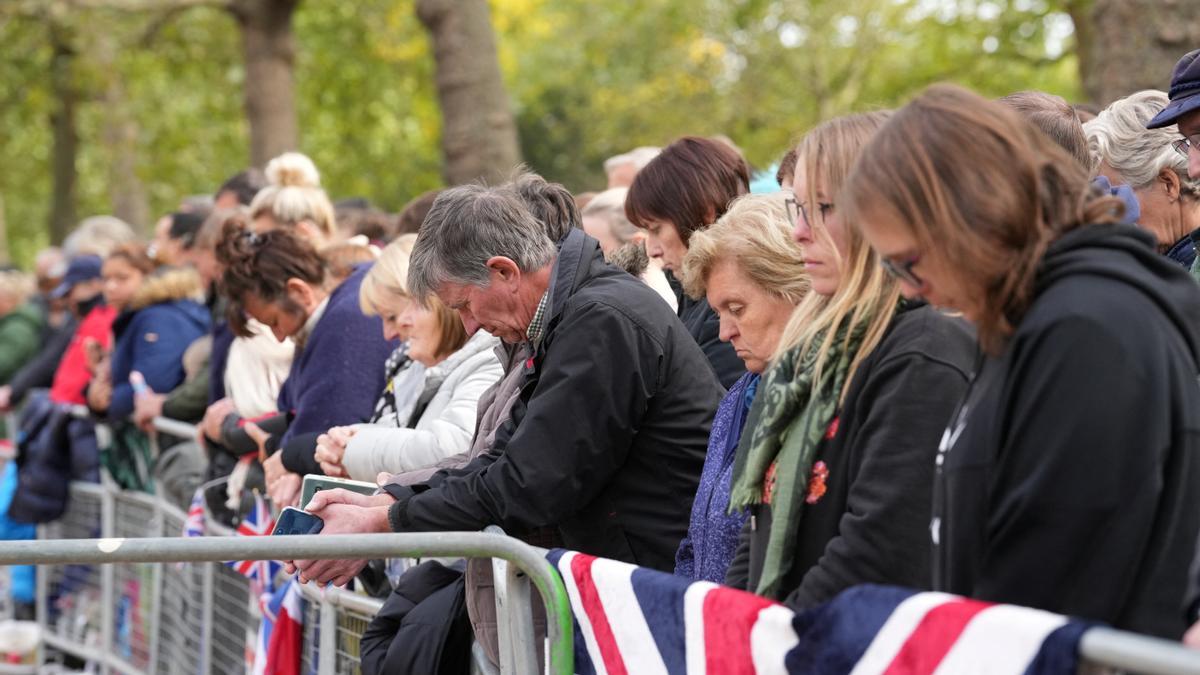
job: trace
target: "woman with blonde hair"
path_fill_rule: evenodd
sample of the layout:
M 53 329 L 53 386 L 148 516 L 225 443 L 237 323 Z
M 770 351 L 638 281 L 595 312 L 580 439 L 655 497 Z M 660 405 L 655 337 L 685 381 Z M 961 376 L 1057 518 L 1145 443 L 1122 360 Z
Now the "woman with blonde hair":
M 812 289 L 792 316 L 753 404 L 735 462 L 731 509 L 751 509 L 727 583 L 801 607 L 813 606 L 858 583 L 881 583 L 926 589 L 930 584 L 928 521 L 937 439 L 967 383 L 975 352 L 973 337 L 966 324 L 921 303 L 903 302 L 897 282 L 882 269 L 879 259 L 843 215 L 837 195 L 855 159 L 868 148 L 872 136 L 888 118 L 885 112 L 832 119 L 809 132 L 798 145 L 793 198 L 788 201 Z
M 705 297 L 720 319 L 719 339 L 732 345 L 748 371 L 731 386 L 715 413 L 699 486 L 692 508 L 688 532 L 676 555 L 675 573 L 690 579 L 723 583 L 746 516 L 743 511 L 729 512 L 729 498 L 734 458 L 747 413 L 757 391 L 761 375 L 777 347 L 789 315 L 810 290 L 800 247 L 793 239 L 783 197 L 776 195 L 748 195 L 737 199 L 714 225 L 693 235 L 680 272 L 686 293 L 693 298 Z
M 326 475 L 345 476 L 360 480 L 375 480 L 380 473 L 393 474 L 425 468 L 468 449 L 475 429 L 479 397 L 499 379 L 504 371 L 494 351 L 499 341 L 482 329 L 469 337 L 457 313 L 432 296 L 419 303 L 407 292 L 408 262 L 415 236 L 408 234 L 385 248 L 376 264 L 364 278 L 359 297 L 363 314 L 381 317 L 384 338 L 404 340 L 385 364 L 386 382 L 368 424 L 333 427 L 317 439 L 315 457 Z
M 1121 223 L 1121 201 L 1091 191 L 1087 174 L 1050 140 L 1012 112 L 958 86 L 932 86 L 895 115 L 871 142 L 871 156 L 857 163 L 843 196 L 852 218 L 898 280 L 905 294 L 958 310 L 977 327 L 984 358 L 939 447 L 931 524 L 935 588 L 991 601 L 1018 604 L 1107 623 L 1120 628 L 1178 640 L 1186 627 L 1182 604 L 1200 517 L 1200 429 L 1195 417 L 1200 405 L 1200 292 L 1184 270 L 1158 253 L 1148 232 Z
M 271 160 L 265 169 L 268 185 L 256 194 L 249 208 L 254 231 L 261 233 L 268 230 L 283 227 L 292 229 L 319 249 L 336 242 L 338 238 L 334 207 L 320 184 L 320 175 L 312 160 L 301 153 L 287 152 Z

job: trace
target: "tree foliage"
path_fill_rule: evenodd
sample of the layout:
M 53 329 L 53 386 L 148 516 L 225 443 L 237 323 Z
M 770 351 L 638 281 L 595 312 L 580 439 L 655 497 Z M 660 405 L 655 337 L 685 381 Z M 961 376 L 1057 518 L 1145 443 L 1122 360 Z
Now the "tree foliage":
M 645 0 L 634 3 L 592 3 L 543 0 L 491 0 L 502 71 L 517 118 L 522 153 L 530 167 L 576 191 L 603 189 L 602 160 L 639 145 L 662 145 L 684 133 L 728 135 L 759 168 L 770 165 L 798 135 L 823 119 L 850 111 L 898 105 L 929 82 L 952 79 L 993 96 L 1034 87 L 1077 99 L 1080 89 L 1069 20 L 1062 0 Z M 73 6 L 54 17 L 0 12 L 0 155 L 7 161 L 0 185 L 13 255 L 24 262 L 49 239 L 51 116 L 56 104 L 47 76 L 52 56 L 49 30 L 65 30 L 75 51 L 72 76 L 80 91 L 77 210 L 80 216 L 113 210 L 112 172 L 118 148 L 104 139 L 106 126 L 118 111 L 136 128 L 136 172 L 152 217 L 175 208 L 182 196 L 207 193 L 249 162 L 237 25 L 226 11 L 203 6 L 179 11 L 122 12 Z M 441 184 L 440 120 L 430 44 L 409 0 L 303 0 L 295 14 L 297 104 L 301 149 L 313 157 L 333 198 L 361 196 L 394 211 L 412 197 Z M 104 95 L 114 77 L 120 79 L 121 106 Z

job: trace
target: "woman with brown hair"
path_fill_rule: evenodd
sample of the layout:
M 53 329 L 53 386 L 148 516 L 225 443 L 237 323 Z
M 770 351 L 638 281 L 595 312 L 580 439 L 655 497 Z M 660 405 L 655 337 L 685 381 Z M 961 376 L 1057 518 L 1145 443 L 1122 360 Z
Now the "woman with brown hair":
M 221 288 L 229 300 L 228 317 L 234 335 L 249 335 L 248 319 L 252 318 L 265 326 L 280 342 L 290 337 L 297 343 L 296 355 L 279 395 L 278 410 L 284 419 L 283 430 L 266 435 L 250 424 L 244 425 L 268 456 L 264 464 L 270 497 L 280 506 L 290 505 L 298 495 L 302 474 L 321 472 L 314 455 L 315 439 L 308 436 L 335 426 L 365 421 L 372 413 L 376 395 L 385 386 L 382 367 L 395 345 L 384 338 L 379 317 L 365 317 L 358 304 L 360 274 L 334 287 L 322 258 L 310 243 L 284 227 L 257 233 L 247 228 L 244 218 L 232 218 L 225 223 L 216 255 L 223 268 Z
M 1156 253 L 1151 235 L 1120 223 L 1120 201 L 1090 193 L 1087 173 L 1058 146 L 1009 109 L 955 86 L 933 86 L 895 115 L 872 140 L 870 153 L 859 159 L 841 197 L 846 209 L 907 295 L 959 310 L 976 325 L 983 354 L 971 388 L 944 434 L 938 453 L 932 524 L 935 588 L 988 600 L 1025 605 L 1106 622 L 1120 628 L 1177 639 L 1185 629 L 1181 600 L 1200 518 L 1200 428 L 1195 412 L 1200 406 L 1200 294 L 1186 272 Z
M 661 261 L 663 269 L 678 274 L 692 233 L 705 228 L 721 217 L 734 199 L 749 192 L 749 169 L 744 159 L 728 145 L 713 139 L 689 136 L 676 140 L 638 172 L 626 196 L 624 213 L 634 225 L 647 231 L 646 248 L 650 257 Z M 745 373 L 745 367 L 731 346 L 719 340 L 719 320 L 705 298 L 693 299 L 687 297 L 679 286 L 676 295 L 678 316 L 704 352 L 722 386 L 729 388 Z
M 928 523 L 936 441 L 966 386 L 975 351 L 969 327 L 923 303 L 902 301 L 898 286 L 843 212 L 838 193 L 856 157 L 871 155 L 872 137 L 888 117 L 884 112 L 834 118 L 807 133 L 798 147 L 792 199 L 788 201 L 811 289 L 790 318 L 760 385 L 737 449 L 730 502 L 733 509 L 748 508 L 751 513 L 726 583 L 803 608 L 814 606 L 859 583 L 882 583 L 928 589 L 930 582 Z
M 184 381 L 183 354 L 191 343 L 206 333 L 209 327 L 209 315 L 202 304 L 203 288 L 198 274 L 190 268 L 161 268 L 157 270 L 145 247 L 135 244 L 125 244 L 115 248 L 106 258 L 102 270 L 107 304 L 121 312 L 112 325 L 113 336 L 112 352 L 106 355 L 87 391 L 88 404 L 92 411 L 122 422 L 133 413 L 135 401 L 135 389 L 130 380 L 131 373 L 139 372 L 150 391 L 170 391 Z

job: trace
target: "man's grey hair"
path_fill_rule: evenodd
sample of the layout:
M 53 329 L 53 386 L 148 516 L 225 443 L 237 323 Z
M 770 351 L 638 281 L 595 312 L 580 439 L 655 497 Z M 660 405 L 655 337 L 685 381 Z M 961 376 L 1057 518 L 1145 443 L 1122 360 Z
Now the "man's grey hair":
M 1145 90 L 1118 100 L 1099 113 L 1096 118 L 1083 125 L 1095 163 L 1105 161 L 1134 189 L 1145 188 L 1155 181 L 1163 169 L 1171 169 L 1179 176 L 1184 192 L 1200 198 L 1200 180 L 1189 179 L 1187 158 L 1180 154 L 1171 145 L 1180 136 L 1176 126 L 1172 125 L 1157 129 L 1145 129 L 1145 123 L 1165 108 L 1169 101 L 1167 94 L 1157 90 Z
M 610 173 L 618 167 L 627 164 L 633 164 L 640 171 L 661 153 L 661 148 L 653 146 L 640 146 L 628 152 L 608 158 L 604 163 L 604 169 L 606 173 Z
M 448 189 L 438 196 L 426 217 L 411 255 L 408 279 L 409 292 L 420 301 L 446 283 L 486 287 L 490 282 L 490 274 L 486 264 L 491 257 L 501 256 L 511 259 L 523 273 L 535 271 L 552 262 L 556 254 L 556 247 L 541 223 L 536 220 L 517 193 L 508 187 L 493 187 L 471 184 Z
M 534 217 L 541 222 L 548 236 L 555 242 L 561 241 L 572 229 L 582 229 L 581 217 L 572 194 L 562 184 L 548 182 L 541 175 L 523 170 L 513 178 L 510 185 L 521 198 Z

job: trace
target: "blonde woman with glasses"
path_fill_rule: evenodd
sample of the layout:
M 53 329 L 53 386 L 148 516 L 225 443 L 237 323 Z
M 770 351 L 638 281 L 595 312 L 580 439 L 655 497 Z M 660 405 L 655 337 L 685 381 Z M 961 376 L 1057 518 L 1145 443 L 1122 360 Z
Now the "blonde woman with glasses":
M 898 285 L 858 233 L 842 217 L 837 195 L 850 167 L 888 116 L 882 112 L 833 119 L 808 133 L 800 144 L 790 209 L 812 290 L 794 312 L 757 394 L 735 460 L 731 509 L 748 508 L 750 515 L 726 583 L 803 608 L 815 605 L 858 583 L 878 583 L 928 589 L 931 583 L 928 529 L 935 456 L 940 435 L 967 383 L 975 353 L 973 336 L 966 324 L 922 303 L 902 301 Z

